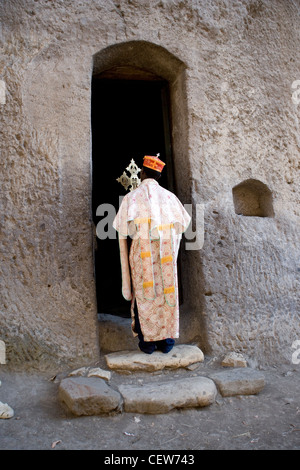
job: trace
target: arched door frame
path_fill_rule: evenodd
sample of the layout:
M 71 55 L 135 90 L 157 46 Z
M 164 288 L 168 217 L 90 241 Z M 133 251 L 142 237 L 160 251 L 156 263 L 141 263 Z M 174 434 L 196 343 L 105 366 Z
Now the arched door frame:
M 188 156 L 188 146 L 187 139 L 188 135 L 187 122 L 187 102 L 185 76 L 186 67 L 184 63 L 166 49 L 153 43 L 138 40 L 120 43 L 109 46 L 94 54 L 92 72 L 93 76 L 106 73 L 108 78 L 111 73 L 122 77 L 126 76 L 129 79 L 138 78 L 137 73 L 142 77 L 152 78 L 159 77 L 169 82 L 170 96 L 170 107 L 172 123 L 171 135 L 172 137 L 172 153 L 173 157 L 175 185 L 174 190 L 183 203 L 187 203 L 191 200 L 191 195 L 187 190 L 186 185 L 179 185 L 178 183 L 183 177 L 185 181 L 190 175 L 190 164 Z
M 168 91 L 170 115 L 170 129 L 173 165 L 173 179 L 174 185 L 172 189 L 180 199 L 183 204 L 190 204 L 192 187 L 188 182 L 192 179 L 188 147 L 188 107 L 186 87 L 186 66 L 183 61 L 178 58 L 163 47 L 146 41 L 131 41 L 111 45 L 93 55 L 92 77 L 118 78 L 130 80 L 165 80 L 168 84 Z M 187 257 L 183 257 L 179 265 L 181 274 L 183 292 L 181 308 L 185 311 L 185 303 L 189 303 L 185 291 L 188 290 L 189 269 L 185 262 Z

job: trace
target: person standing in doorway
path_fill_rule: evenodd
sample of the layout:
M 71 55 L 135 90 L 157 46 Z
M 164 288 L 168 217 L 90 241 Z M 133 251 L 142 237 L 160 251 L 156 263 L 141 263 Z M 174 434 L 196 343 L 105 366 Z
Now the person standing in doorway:
M 158 182 L 165 164 L 156 156 L 145 156 L 141 173 L 141 184 L 125 196 L 113 223 L 113 227 L 118 230 L 122 277 L 122 291 L 124 298 L 131 301 L 132 332 L 134 336 L 138 336 L 140 350 L 148 354 L 153 353 L 156 349 L 166 353 L 170 351 L 179 335 L 179 307 L 178 292 L 177 259 L 181 236 L 189 226 L 191 218 L 177 197 L 171 192 L 160 186 Z M 129 257 L 128 253 L 127 236 L 132 238 Z

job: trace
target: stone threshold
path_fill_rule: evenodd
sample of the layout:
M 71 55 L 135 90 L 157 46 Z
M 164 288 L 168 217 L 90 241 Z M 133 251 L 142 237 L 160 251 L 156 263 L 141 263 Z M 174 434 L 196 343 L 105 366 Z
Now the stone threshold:
M 77 376 L 73 373 L 68 377 L 62 380 L 59 386 L 59 399 L 75 416 L 96 415 L 125 412 L 157 414 L 166 413 L 173 409 L 202 407 L 212 405 L 215 401 L 218 393 L 223 397 L 239 395 L 250 395 L 259 393 L 265 387 L 265 379 L 262 373 L 248 367 L 230 368 L 218 370 L 213 369 L 199 375 L 194 371 L 192 377 L 186 376 L 179 378 L 174 372 L 180 368 L 188 368 L 205 360 L 202 351 L 194 345 L 177 345 L 168 355 L 158 352 L 148 355 L 135 351 L 125 351 L 118 353 L 112 353 L 105 356 L 108 365 L 115 374 L 128 372 L 134 378 L 134 372 L 147 372 L 146 377 L 152 379 L 145 382 L 140 379 L 134 384 L 126 382 L 127 377 L 118 385 L 111 380 L 109 374 L 104 374 L 102 378 L 94 376 L 95 372 L 86 376 Z M 154 380 L 153 374 L 164 369 L 169 369 L 167 376 L 160 375 Z
M 107 354 L 105 357 L 107 365 L 110 369 L 120 372 L 133 371 L 144 371 L 151 372 L 165 369 L 174 369 L 187 367 L 192 364 L 204 361 L 204 356 L 202 351 L 196 346 L 183 344 L 174 346 L 172 350 L 167 354 L 157 351 L 149 355 L 139 351 L 124 351 Z

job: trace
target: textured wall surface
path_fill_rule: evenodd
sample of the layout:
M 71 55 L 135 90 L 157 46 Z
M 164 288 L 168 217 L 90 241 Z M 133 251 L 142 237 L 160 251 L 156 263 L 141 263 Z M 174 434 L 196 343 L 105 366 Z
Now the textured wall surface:
M 172 83 L 173 145 L 178 196 L 184 203 L 205 204 L 205 240 L 202 250 L 183 252 L 183 274 L 185 302 L 182 308 L 182 340 L 198 342 L 205 352 L 217 355 L 230 349 L 242 352 L 250 358 L 262 362 L 291 361 L 293 340 L 300 339 L 299 258 L 300 194 L 299 190 L 300 102 L 292 86 L 300 77 L 300 5 L 298 0 L 77 0 L 0 0 L 0 13 L 2 18 L 0 71 L 1 89 L 1 145 L 0 322 L 0 339 L 5 341 L 9 362 L 96 359 L 99 353 L 97 317 L 93 268 L 93 230 L 91 212 L 91 143 L 90 116 L 93 58 L 107 47 L 133 41 L 143 41 L 163 48 L 169 64 L 159 63 L 155 46 L 148 65 L 162 71 Z M 232 190 L 245 180 L 259 180 L 271 191 L 274 217 L 247 216 L 236 213 Z M 184 65 L 180 76 L 168 72 L 174 57 Z

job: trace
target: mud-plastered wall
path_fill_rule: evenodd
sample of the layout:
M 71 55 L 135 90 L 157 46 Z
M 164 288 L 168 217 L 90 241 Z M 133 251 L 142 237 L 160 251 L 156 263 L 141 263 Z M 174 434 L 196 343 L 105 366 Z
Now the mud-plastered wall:
M 93 227 L 91 209 L 91 83 L 94 59 L 103 49 L 132 41 L 138 41 L 161 47 L 183 64 L 184 74 L 180 76 L 180 86 L 174 82 L 171 107 L 175 118 L 172 125 L 177 193 L 184 203 L 204 206 L 204 243 L 201 249 L 185 251 L 182 255 L 183 283 L 185 303 L 182 307 L 182 340 L 196 342 L 208 354 L 219 355 L 228 350 L 236 350 L 259 362 L 289 361 L 292 355 L 292 342 L 300 338 L 299 313 L 299 226 L 300 208 L 299 185 L 299 129 L 300 107 L 297 92 L 297 82 L 300 78 L 299 23 L 300 8 L 298 0 L 206 0 L 202 1 L 156 0 L 65 0 L 5 0 L 0 3 L 1 22 L 1 145 L 0 322 L 0 337 L 7 344 L 7 357 L 11 362 L 72 360 L 79 362 L 97 359 L 99 352 L 93 258 Z M 182 109 L 182 123 L 178 124 L 179 109 Z M 103 266 L 104 273 L 109 272 L 109 266 Z

